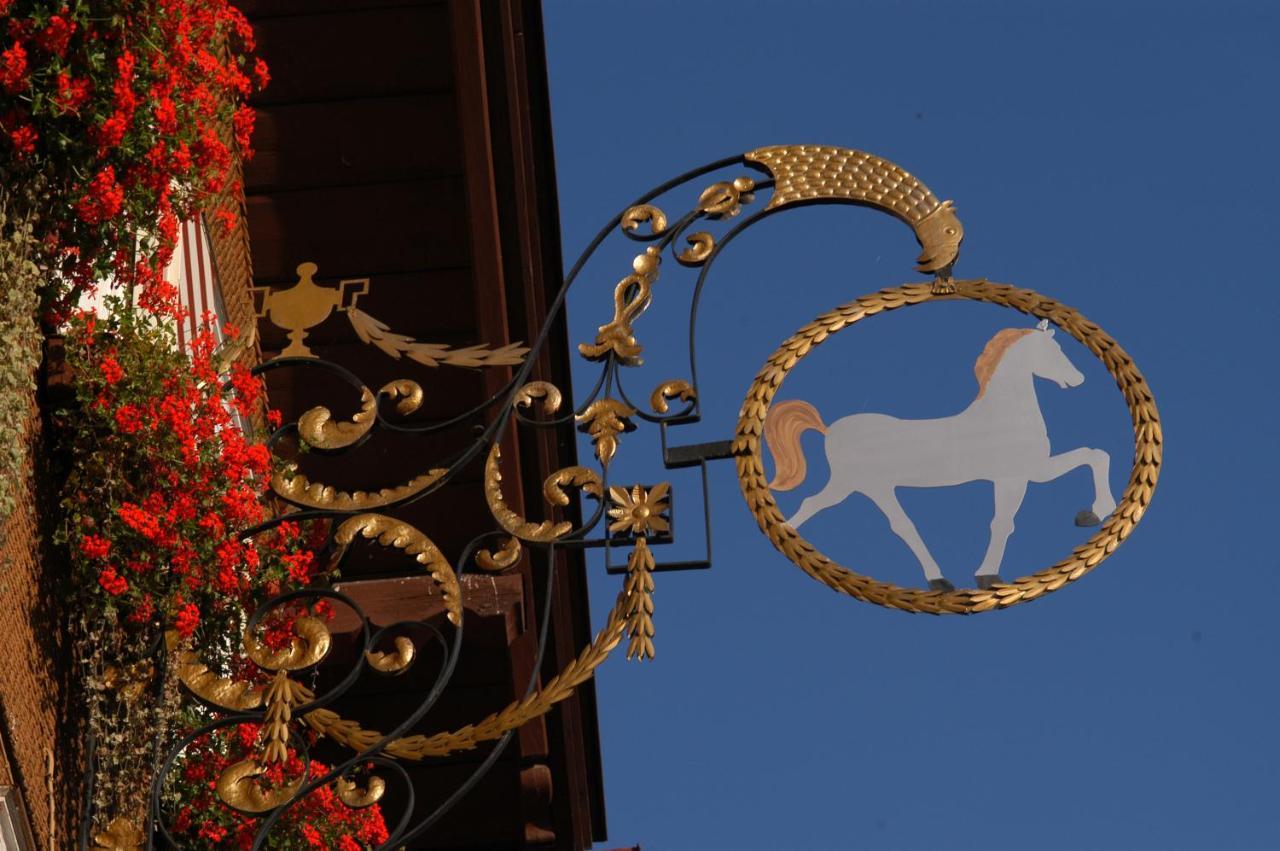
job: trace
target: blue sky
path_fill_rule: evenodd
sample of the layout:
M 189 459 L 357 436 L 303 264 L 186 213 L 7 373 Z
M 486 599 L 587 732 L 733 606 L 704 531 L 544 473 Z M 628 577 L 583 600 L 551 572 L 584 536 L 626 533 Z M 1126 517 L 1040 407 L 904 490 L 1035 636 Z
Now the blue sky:
M 719 848 L 1000 849 L 1273 849 L 1280 831 L 1275 614 L 1277 575 L 1274 327 L 1280 295 L 1276 272 L 1278 7 L 1261 3 L 547 2 L 545 11 L 565 255 L 569 263 L 606 219 L 638 194 L 692 167 L 763 145 L 810 142 L 865 149 L 902 165 L 956 205 L 967 232 L 956 273 L 1034 288 L 1080 309 L 1128 348 L 1154 389 L 1166 431 L 1166 464 L 1148 517 L 1114 557 L 1079 582 L 1032 604 L 967 618 L 906 615 L 838 596 L 797 571 L 755 529 L 728 461 L 711 468 L 714 568 L 656 575 L 656 661 L 644 664 L 611 658 L 598 677 L 611 845 L 642 843 L 646 851 Z M 871 290 L 915 280 L 916 245 L 907 226 L 864 208 L 819 206 L 766 219 L 726 251 L 708 281 L 697 330 L 705 421 L 672 432 L 677 443 L 728 439 L 751 377 L 778 343 L 819 313 Z M 842 332 L 795 369 L 779 396 L 811 400 L 829 420 L 866 410 L 920 418 L 956 413 L 973 397 L 972 359 L 994 329 L 1029 324 L 1022 316 L 987 305 L 945 304 L 900 311 Z M 1087 444 L 1110 451 L 1117 496 L 1127 475 L 1132 446 L 1122 399 L 1100 364 L 1068 339 L 1063 349 L 1087 377 L 1080 389 L 1037 386 L 1055 452 Z M 991 486 L 903 492 L 901 500 L 948 576 L 964 585 L 985 549 Z M 869 503 L 856 496 L 806 524 L 805 535 L 840 562 L 887 581 L 919 585 L 919 567 Z M 1070 519 L 1091 500 L 1088 474 L 1080 471 L 1031 490 L 1005 557 L 1006 577 L 1048 566 L 1084 538 Z M 693 277 L 667 258 L 651 310 L 635 325 L 647 362 L 624 377 L 634 398 L 688 371 L 685 343 Z M 655 440 L 646 429 L 624 436 L 615 480 L 674 484 L 679 541 L 659 558 L 695 557 L 703 546 L 696 476 L 662 469 Z M 617 236 L 588 268 L 569 302 L 573 341 L 587 340 L 611 314 L 611 294 L 637 247 Z M 820 437 L 808 434 L 809 480 L 778 500 L 787 513 L 826 479 Z M 620 582 L 595 565 L 591 578 L 597 621 L 610 605 Z M 693 201 L 686 191 L 664 207 L 672 215 Z M 595 376 L 587 363 L 574 376 L 579 389 Z

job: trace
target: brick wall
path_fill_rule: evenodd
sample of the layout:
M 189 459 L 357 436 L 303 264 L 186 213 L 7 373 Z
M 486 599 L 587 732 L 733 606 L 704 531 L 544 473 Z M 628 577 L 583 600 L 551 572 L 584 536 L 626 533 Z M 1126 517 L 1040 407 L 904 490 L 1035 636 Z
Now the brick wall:
M 0 682 L 0 721 L 5 749 L 0 755 L 2 782 L 20 787 L 39 848 L 69 847 L 63 828 L 50 829 L 68 813 L 69 784 L 57 780 L 63 766 L 58 742 L 59 714 L 63 704 L 62 634 L 51 589 L 41 569 L 42 552 L 33 464 L 40 446 L 40 423 L 33 399 L 30 432 L 27 486 L 16 491 L 14 511 L 0 529 Z M 49 774 L 50 760 L 54 761 L 55 776 Z

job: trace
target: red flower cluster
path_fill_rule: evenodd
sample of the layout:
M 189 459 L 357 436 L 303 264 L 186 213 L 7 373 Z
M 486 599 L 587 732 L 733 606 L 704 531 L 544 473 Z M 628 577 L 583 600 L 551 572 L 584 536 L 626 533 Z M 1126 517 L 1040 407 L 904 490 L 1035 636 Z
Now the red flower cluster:
M 317 563 L 299 526 L 290 522 L 246 540 L 237 534 L 268 519 L 263 497 L 274 469 L 268 447 L 247 437 L 238 423 L 258 408 L 262 384 L 241 366 L 220 377 L 214 358 L 214 341 L 209 331 L 197 335 L 190 358 L 176 348 L 172 327 L 160 316 L 137 311 L 120 322 L 82 317 L 72 323 L 67 339 L 68 360 L 76 372 L 80 410 L 69 422 L 69 449 L 76 462 L 64 500 L 67 516 L 66 538 L 88 598 L 82 604 L 116 612 L 133 623 L 168 623 L 188 637 L 201 625 L 235 632 L 235 624 L 264 599 L 284 588 L 304 587 L 319 578 Z M 292 616 L 281 627 L 291 630 Z
M 171 828 L 176 834 L 202 840 L 201 847 L 250 849 L 261 820 L 229 809 L 216 798 L 214 787 L 219 776 L 228 767 L 254 753 L 260 731 L 259 725 L 243 724 L 235 727 L 222 728 L 198 740 L 187 748 L 175 776 L 177 797 L 181 802 Z M 328 849 L 332 851 L 365 851 L 385 843 L 390 837 L 379 805 L 353 810 L 341 802 L 332 785 L 319 788 L 287 811 L 273 830 L 271 847 Z M 291 750 L 284 764 L 271 764 L 259 782 L 267 790 L 301 778 L 306 767 L 295 751 Z M 309 767 L 310 777 L 317 777 L 329 771 L 329 766 L 313 761 Z
M 106 278 L 135 288 L 150 307 L 177 310 L 161 272 L 173 254 L 178 224 L 223 190 L 240 191 L 232 184 L 235 155 L 247 158 L 255 116 L 245 99 L 270 78 L 264 63 L 251 55 L 255 46 L 251 27 L 228 0 L 76 0 L 0 0 L 6 26 L 0 29 L 0 157 L 11 144 L 9 181 L 41 177 L 52 196 L 42 202 L 37 225 L 45 254 L 40 264 L 55 271 L 48 296 L 58 320 L 83 290 Z

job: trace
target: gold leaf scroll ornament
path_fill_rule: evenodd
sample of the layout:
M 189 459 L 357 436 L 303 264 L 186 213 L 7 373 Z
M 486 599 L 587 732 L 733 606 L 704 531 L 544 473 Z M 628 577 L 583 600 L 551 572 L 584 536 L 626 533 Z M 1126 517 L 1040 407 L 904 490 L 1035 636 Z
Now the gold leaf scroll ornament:
M 248 814 L 261 814 L 277 808 L 290 800 L 302 785 L 302 776 L 290 783 L 271 789 L 264 789 L 256 779 L 264 774 L 267 769 L 254 760 L 250 759 L 233 764 L 224 769 L 216 782 L 215 790 L 219 798 L 230 807 Z
M 423 565 L 440 590 L 449 621 L 458 627 L 462 621 L 461 592 L 456 574 L 452 566 L 431 539 L 410 524 L 384 515 L 369 513 L 349 518 L 340 525 L 335 534 L 335 541 L 339 548 L 339 557 L 354 540 L 357 533 L 367 539 L 375 539 L 383 546 L 401 550 Z
M 669 411 L 669 400 L 677 398 L 684 402 L 693 402 L 696 398 L 696 393 L 691 385 L 686 381 L 677 379 L 665 382 L 657 386 L 651 395 L 650 400 L 651 407 L 655 413 L 663 414 Z
M 500 447 L 494 444 L 486 461 L 484 475 L 485 496 L 492 515 L 501 527 L 509 534 L 521 540 L 536 543 L 549 543 L 573 530 L 573 524 L 567 521 L 556 522 L 551 520 L 536 523 L 523 517 L 506 503 L 501 484 L 500 460 L 501 456 Z M 602 487 L 599 476 L 592 470 L 578 466 L 561 469 L 551 474 L 544 482 L 544 495 L 551 504 L 560 506 L 569 505 L 570 499 L 564 489 L 567 485 L 579 487 L 585 492 L 599 499 L 602 495 Z
M 618 435 L 627 430 L 630 423 L 628 418 L 636 414 L 636 409 L 618 399 L 606 398 L 591 403 L 577 418 L 593 441 L 595 452 L 602 465 L 606 466 L 610 463 L 616 452 Z

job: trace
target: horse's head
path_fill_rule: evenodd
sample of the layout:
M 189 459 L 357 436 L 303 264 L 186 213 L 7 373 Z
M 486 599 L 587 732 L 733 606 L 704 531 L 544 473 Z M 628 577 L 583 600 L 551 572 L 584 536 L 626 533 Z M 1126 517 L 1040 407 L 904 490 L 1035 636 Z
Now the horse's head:
M 1085 377 L 1069 360 L 1054 337 L 1054 330 L 1048 326 L 1048 320 L 1042 320 L 1034 330 L 1017 343 L 1023 349 L 1018 353 L 1023 356 L 1034 375 L 1054 381 L 1062 388 L 1075 387 L 1083 383 Z

